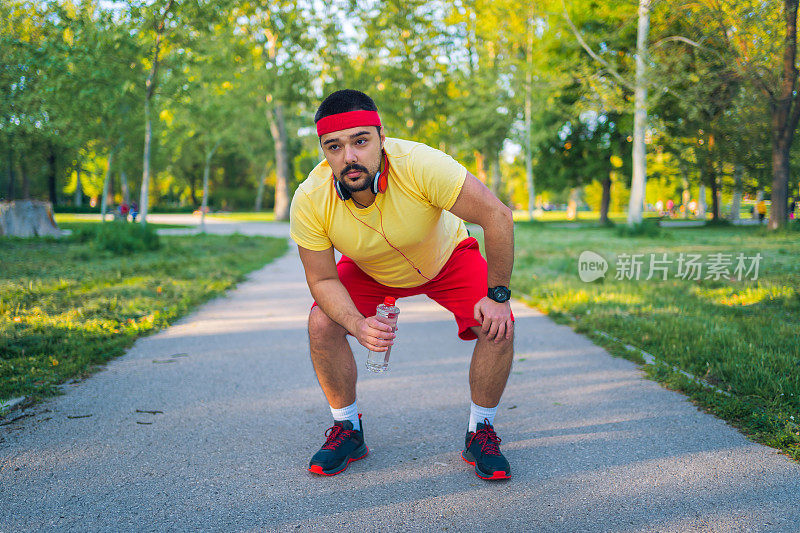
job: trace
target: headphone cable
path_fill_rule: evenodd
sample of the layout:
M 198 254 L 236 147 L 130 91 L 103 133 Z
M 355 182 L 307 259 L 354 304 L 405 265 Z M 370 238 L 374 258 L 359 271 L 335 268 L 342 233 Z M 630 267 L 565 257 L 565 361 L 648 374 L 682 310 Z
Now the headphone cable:
M 351 215 L 355 219 L 379 234 L 383 237 L 385 241 L 407 261 L 417 273 L 428 281 L 432 281 L 432 279 L 424 275 L 419 268 L 417 268 L 413 262 L 399 249 L 392 244 L 385 235 L 385 229 L 382 220 L 382 212 L 377 204 L 377 195 L 374 201 L 375 206 L 378 210 L 381 229 L 380 231 L 365 222 L 357 217 L 355 215 L 345 201 L 344 203 Z M 368 206 L 365 206 L 351 197 L 354 202 L 366 208 Z

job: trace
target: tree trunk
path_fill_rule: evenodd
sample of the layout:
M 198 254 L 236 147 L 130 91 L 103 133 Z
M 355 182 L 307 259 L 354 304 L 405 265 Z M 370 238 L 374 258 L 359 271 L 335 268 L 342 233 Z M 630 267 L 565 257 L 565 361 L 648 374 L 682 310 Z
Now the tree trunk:
M 703 220 L 707 219 L 706 218 L 707 207 L 706 196 L 706 187 L 704 182 L 701 182 L 699 189 L 697 207 L 697 217 Z
M 203 192 L 201 208 L 200 231 L 205 234 L 205 217 L 208 206 L 209 185 L 210 169 L 210 165 L 214 154 L 220 143 L 219 140 L 210 151 L 206 155 L 204 167 L 203 184 Z
M 140 219 L 141 223 L 146 225 L 146 218 L 148 210 L 149 196 L 150 172 L 150 157 L 152 130 L 151 126 L 150 107 L 149 97 L 144 102 L 145 122 L 144 149 L 143 154 L 143 171 L 139 207 Z
M 259 181 L 257 191 L 255 202 L 254 211 L 258 212 L 262 211 L 263 205 L 263 199 L 265 188 L 265 184 L 267 176 L 267 165 L 264 165 L 263 173 Z
M 82 207 L 83 203 L 83 192 L 81 180 L 81 166 L 82 165 L 78 164 L 76 170 L 76 187 L 74 195 L 74 203 L 76 207 Z
M 786 140 L 784 135 L 784 138 L 779 138 L 773 143 L 772 156 L 773 179 L 772 183 L 771 200 L 771 204 L 769 212 L 768 228 L 773 229 L 781 228 L 786 226 L 788 222 L 788 184 L 790 172 L 790 156 L 791 140 Z
M 282 106 L 279 102 L 275 102 L 273 111 L 267 111 L 267 117 L 269 121 L 270 131 L 274 141 L 276 158 L 276 183 L 274 209 L 275 216 L 275 220 L 286 221 L 289 217 L 289 176 L 288 153 L 288 141 L 283 114 Z
M 502 178 L 500 170 L 500 153 L 496 154 L 493 154 L 493 157 L 491 166 L 492 170 L 491 183 L 491 189 L 493 193 L 496 197 L 501 198 L 501 190 Z
M 647 43 L 649 28 L 649 14 L 651 0 L 639 0 L 636 66 L 635 89 L 635 103 L 632 160 L 633 171 L 630 197 L 627 220 L 628 225 L 642 223 L 646 188 L 646 155 L 645 136 L 647 124 L 647 79 L 646 65 Z
M 122 196 L 123 201 L 126 205 L 130 206 L 130 195 L 127 177 L 125 170 L 121 168 L 120 173 L 120 177 Z
M 734 223 L 739 220 L 740 216 L 742 193 L 742 181 L 744 169 L 743 165 L 737 163 L 734 168 L 734 188 L 730 214 L 729 216 L 729 220 Z
M 9 201 L 14 201 L 16 192 L 15 189 L 14 160 L 14 152 L 10 147 L 8 150 L 8 157 L 7 174 L 8 178 L 6 199 Z
M 21 179 L 21 194 L 22 198 L 26 200 L 30 199 L 30 184 L 27 165 L 24 157 L 20 157 L 18 161 L 18 173 Z
M 602 225 L 608 225 L 609 221 L 608 217 L 610 201 L 611 183 L 611 170 L 608 172 L 602 181 L 602 193 L 600 209 L 600 216 L 599 223 Z
M 525 148 L 526 179 L 528 187 L 528 209 L 529 221 L 534 219 L 533 213 L 535 205 L 535 190 L 532 167 L 531 134 L 532 136 L 532 100 L 533 40 L 533 1 L 529 6 L 530 9 L 527 24 L 528 35 L 527 44 L 527 61 L 525 107 L 525 129 L 526 135 Z
M 711 158 L 709 156 L 708 163 L 708 170 L 707 174 L 708 184 L 710 188 L 712 197 L 712 220 L 716 222 L 719 220 L 719 197 L 717 171 Z
M 150 178 L 150 158 L 152 131 L 150 111 L 150 104 L 154 91 L 157 78 L 159 63 L 162 37 L 164 32 L 166 16 L 172 7 L 174 0 L 168 0 L 167 4 L 160 16 L 156 28 L 156 37 L 152 65 L 145 84 L 145 97 L 144 101 L 145 123 L 145 131 L 143 161 L 143 173 L 140 197 L 139 213 L 141 223 L 146 225 L 146 219 L 148 211 L 149 190 Z
M 194 177 L 190 181 L 190 196 L 192 201 L 192 205 L 194 206 L 198 206 L 198 200 L 196 192 L 195 181 Z
M 681 206 L 683 207 L 682 218 L 687 219 L 689 216 L 689 209 L 688 205 L 691 200 L 691 195 L 689 183 L 689 176 L 687 166 L 684 160 L 679 157 L 678 162 L 681 175 L 682 190 L 681 199 Z
M 50 202 L 54 209 L 58 204 L 57 183 L 57 160 L 55 150 L 51 143 L 49 146 L 48 161 L 48 189 Z
M 35 200 L 20 200 L 8 202 L 0 202 L 0 236 L 32 237 L 39 236 L 60 236 L 61 232 L 54 221 L 52 207 L 49 203 Z
M 108 207 L 108 199 L 110 190 L 111 178 L 111 170 L 113 162 L 114 151 L 113 147 L 109 153 L 106 170 L 104 175 L 103 184 L 103 189 L 101 201 L 101 221 L 104 223 Z
M 790 151 L 800 115 L 800 103 L 798 99 L 797 88 L 798 70 L 796 66 L 798 0 L 784 0 L 783 14 L 786 27 L 784 42 L 782 68 L 779 92 L 767 94 L 770 98 L 772 141 L 772 170 L 773 174 L 771 204 L 768 227 L 774 229 L 785 227 L 788 222 L 788 183 L 790 171 Z
M 578 206 L 579 194 L 580 190 L 577 186 L 570 189 L 568 201 L 567 213 L 566 214 L 568 220 L 578 220 Z

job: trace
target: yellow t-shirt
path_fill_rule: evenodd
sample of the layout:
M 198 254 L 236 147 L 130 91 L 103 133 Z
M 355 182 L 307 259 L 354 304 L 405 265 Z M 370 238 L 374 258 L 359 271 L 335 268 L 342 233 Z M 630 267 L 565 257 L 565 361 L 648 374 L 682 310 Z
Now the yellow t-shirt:
M 336 195 L 331 169 L 326 160 L 322 161 L 299 186 L 293 197 L 290 214 L 290 235 L 300 247 L 318 251 L 333 247 L 352 259 L 365 273 L 384 285 L 395 287 L 413 287 L 423 284 L 438 274 L 459 242 L 468 237 L 464 222 L 448 211 L 456 201 L 466 177 L 466 169 L 447 154 L 423 144 L 387 137 L 383 146 L 389 160 L 387 192 L 378 194 L 374 203 L 366 208 L 359 208 L 350 200 L 344 202 Z M 403 253 L 392 248 L 378 231 L 383 231 L 388 241 Z M 418 267 L 425 277 L 414 271 Z

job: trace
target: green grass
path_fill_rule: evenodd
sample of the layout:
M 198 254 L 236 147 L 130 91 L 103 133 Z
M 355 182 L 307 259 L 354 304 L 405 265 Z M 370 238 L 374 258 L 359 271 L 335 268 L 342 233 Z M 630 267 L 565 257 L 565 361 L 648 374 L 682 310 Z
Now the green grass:
M 211 213 L 207 215 L 208 219 L 226 220 L 244 222 L 270 222 L 275 220 L 274 212 L 271 211 L 267 212 L 221 212 Z
M 602 331 L 649 352 L 667 364 L 646 367 L 652 378 L 687 394 L 705 408 L 736 425 L 759 442 L 771 445 L 800 461 L 800 277 L 800 232 L 769 233 L 762 227 L 712 227 L 659 229 L 656 234 L 624 237 L 616 229 L 594 227 L 558 228 L 546 224 L 516 223 L 516 256 L 513 283 L 514 292 L 557 319 L 562 318 L 616 354 L 641 361 L 641 356 L 596 333 Z M 677 258 L 680 253 L 700 253 L 705 263 L 709 253 L 763 254 L 758 280 L 687 280 L 674 277 Z M 650 253 L 665 253 L 673 263 L 668 280 L 645 279 L 650 263 L 644 263 L 642 280 L 615 280 L 615 256 L 624 253 L 644 253 L 646 262 Z M 578 277 L 577 259 L 583 250 L 593 250 L 609 260 L 609 271 L 599 281 L 584 283 Z M 730 393 L 729 397 L 704 388 L 673 371 L 670 366 L 678 367 Z
M 566 210 L 553 210 L 551 211 L 543 211 L 538 215 L 534 217 L 536 221 L 545 223 L 556 222 L 576 222 L 597 223 L 599 219 L 599 211 L 579 211 L 577 219 L 568 219 Z M 609 219 L 617 223 L 626 221 L 627 214 L 623 212 L 609 212 Z M 513 215 L 515 221 L 528 221 L 528 210 L 514 210 Z M 645 216 L 655 216 L 658 214 L 652 213 L 646 213 Z
M 566 210 L 554 210 L 552 211 L 544 211 L 534 218 L 536 221 L 546 223 L 576 223 L 596 224 L 599 220 L 599 211 L 579 211 L 577 219 L 568 219 Z M 609 218 L 613 223 L 620 224 L 626 223 L 628 215 L 624 212 L 609 212 Z M 525 222 L 529 221 L 527 210 L 514 210 L 513 215 L 515 221 Z M 751 219 L 750 210 L 750 204 L 742 205 L 740 212 L 740 219 L 745 220 Z M 660 218 L 659 214 L 655 212 L 645 212 L 643 216 L 646 218 Z M 701 219 L 693 217 L 685 219 L 679 216 L 672 219 L 664 219 L 673 221 L 690 220 L 696 221 Z M 710 221 L 712 217 L 711 211 L 707 211 L 705 220 Z
M 100 224 L 100 220 L 99 215 L 65 214 L 56 214 L 55 217 L 56 222 L 60 229 L 65 230 L 75 230 L 94 226 Z M 187 228 L 192 227 L 187 225 L 165 224 L 160 224 L 148 223 L 148 225 L 154 229 L 169 228 Z M 109 218 L 108 223 L 112 222 Z
M 16 396 L 30 396 L 33 400 L 59 392 L 57 385 L 69 379 L 86 377 L 106 361 L 123 353 L 137 338 L 167 326 L 199 304 L 226 291 L 244 278 L 245 274 L 262 266 L 285 252 L 288 246 L 284 238 L 203 235 L 187 237 L 160 237 L 160 249 L 123 256 L 98 250 L 92 241 L 79 242 L 75 239 L 0 239 L 0 402 Z

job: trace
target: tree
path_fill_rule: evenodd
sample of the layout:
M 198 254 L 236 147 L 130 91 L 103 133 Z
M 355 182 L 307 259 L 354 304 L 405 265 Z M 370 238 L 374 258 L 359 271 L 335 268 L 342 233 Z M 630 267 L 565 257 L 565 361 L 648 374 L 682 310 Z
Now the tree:
M 788 221 L 787 204 L 789 186 L 791 149 L 800 116 L 800 95 L 797 90 L 798 80 L 797 53 L 797 26 L 798 0 L 784 0 L 780 2 L 762 2 L 754 0 L 739 1 L 723 0 L 715 1 L 706 0 L 688 7 L 698 13 L 698 25 L 694 28 L 699 38 L 691 44 L 702 47 L 699 41 L 712 28 L 724 39 L 733 64 L 739 75 L 766 99 L 771 124 L 772 200 L 768 228 L 777 229 L 786 226 Z
M 258 1 L 245 3 L 239 6 L 242 17 L 242 29 L 249 36 L 252 46 L 259 51 L 256 55 L 258 79 L 262 89 L 262 96 L 266 104 L 265 115 L 274 147 L 276 177 L 275 200 L 275 220 L 288 220 L 291 173 L 291 143 L 287 123 L 294 112 L 308 97 L 311 78 L 309 70 L 315 63 L 315 53 L 318 45 L 308 28 L 316 26 L 315 22 L 321 15 L 307 5 L 293 0 L 282 0 L 277 2 L 266 3 Z
M 150 177 L 150 156 L 152 137 L 152 128 L 150 112 L 151 102 L 156 87 L 158 71 L 161 59 L 162 43 L 166 27 L 167 18 L 173 6 L 174 0 L 166 0 L 166 5 L 162 8 L 157 2 L 155 5 L 157 9 L 152 18 L 154 37 L 153 47 L 148 76 L 145 81 L 144 108 L 145 129 L 144 140 L 142 182 L 140 196 L 140 220 L 145 225 L 148 212 Z M 146 13 L 144 18 L 147 23 L 151 22 L 150 17 Z

